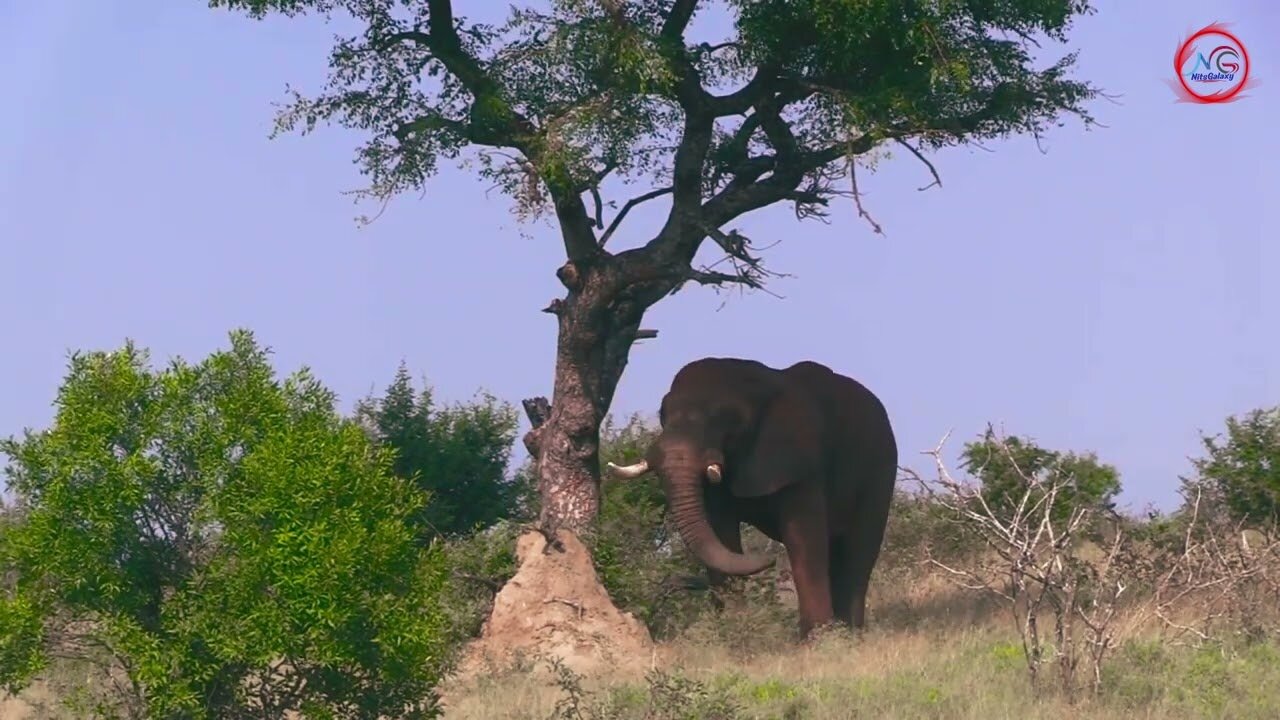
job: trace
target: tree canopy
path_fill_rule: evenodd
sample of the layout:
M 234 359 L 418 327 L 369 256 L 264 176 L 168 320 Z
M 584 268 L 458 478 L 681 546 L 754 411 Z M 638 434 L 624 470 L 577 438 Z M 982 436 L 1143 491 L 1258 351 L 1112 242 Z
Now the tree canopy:
M 849 194 L 836 186 L 846 158 L 860 156 L 889 140 L 917 155 L 943 146 L 1023 133 L 1038 135 L 1068 113 L 1092 122 L 1083 105 L 1098 91 L 1068 75 L 1076 56 L 1071 52 L 1037 70 L 1033 56 L 1038 37 L 1063 41 L 1074 19 L 1093 10 L 1082 0 L 1043 0 L 918 2 L 823 0 L 640 0 L 560 0 L 512 10 L 503 24 L 470 23 L 446 0 L 210 0 L 210 6 L 239 9 L 258 19 L 270 13 L 346 15 L 364 29 L 337 41 L 330 55 L 330 79 L 322 92 L 310 97 L 297 93 L 279 116 L 279 130 L 309 129 L 330 120 L 365 133 L 358 164 L 370 180 L 367 192 L 378 199 L 423 186 L 444 160 L 457 158 L 465 147 L 481 149 L 481 174 L 517 197 L 524 212 L 554 210 L 562 226 L 569 260 L 582 261 L 599 254 L 626 207 L 605 227 L 600 189 L 610 176 L 652 186 L 643 197 L 672 194 L 674 207 L 664 230 L 683 230 L 674 252 L 688 261 L 703 238 L 711 236 L 736 258 L 746 252 L 717 230 L 746 212 L 780 201 L 792 201 L 802 214 L 819 213 L 830 197 Z M 720 41 L 690 41 L 686 36 L 696 16 L 724 15 Z M 717 274 L 692 278 L 717 283 L 727 279 Z M 748 271 L 737 279 L 759 279 Z

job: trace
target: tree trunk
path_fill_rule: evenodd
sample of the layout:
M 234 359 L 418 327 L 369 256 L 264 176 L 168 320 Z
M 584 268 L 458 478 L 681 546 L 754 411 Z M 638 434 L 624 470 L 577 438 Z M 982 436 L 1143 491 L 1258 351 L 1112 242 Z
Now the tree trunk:
M 538 532 L 524 533 L 517 542 L 518 572 L 498 593 L 478 640 L 468 646 L 467 657 L 498 658 L 529 651 L 557 656 L 581 673 L 590 668 L 616 670 L 653 656 L 652 638 L 640 620 L 616 607 L 606 591 L 579 536 L 596 519 L 600 505 L 599 431 L 627 362 L 631 344 L 640 337 L 656 337 L 656 331 L 638 329 L 644 310 L 670 291 L 682 274 L 639 253 L 597 259 L 586 269 L 569 262 L 556 273 L 569 292 L 545 309 L 559 320 L 553 399 L 534 398 L 523 401 L 533 427 L 523 439 L 536 463 L 541 508 Z
M 555 300 L 547 310 L 557 316 L 559 325 L 553 394 L 545 422 L 539 423 L 542 418 L 530 417 L 535 426 L 525 438 L 526 445 L 536 461 L 541 508 L 539 522 L 545 531 L 564 528 L 579 532 L 591 524 L 599 512 L 599 429 L 611 403 L 645 310 L 641 304 L 616 297 L 620 279 L 616 267 L 600 266 L 590 273 L 581 273 L 573 264 L 567 264 L 557 273 L 570 292 L 564 300 Z

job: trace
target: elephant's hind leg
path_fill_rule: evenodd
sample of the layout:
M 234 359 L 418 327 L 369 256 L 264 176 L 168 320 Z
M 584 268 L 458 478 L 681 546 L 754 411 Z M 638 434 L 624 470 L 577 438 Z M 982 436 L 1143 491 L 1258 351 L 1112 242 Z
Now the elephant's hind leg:
M 830 538 L 829 551 L 829 570 L 833 615 L 836 620 L 849 625 L 853 624 L 854 581 L 853 549 L 850 535 L 842 535 Z
M 880 553 L 886 528 L 889 508 L 892 501 L 892 486 L 886 491 L 874 493 L 861 498 L 855 510 L 853 526 L 843 540 L 843 570 L 845 582 L 841 585 L 847 589 L 849 607 L 848 614 L 849 621 L 854 628 L 860 630 L 865 626 L 866 598 L 872 572 Z

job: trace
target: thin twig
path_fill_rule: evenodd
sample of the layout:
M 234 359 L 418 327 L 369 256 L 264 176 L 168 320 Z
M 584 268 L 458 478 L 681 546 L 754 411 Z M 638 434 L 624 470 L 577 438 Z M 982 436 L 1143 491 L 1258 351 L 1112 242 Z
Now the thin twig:
M 850 157 L 848 165 L 853 199 L 857 210 L 860 217 L 865 218 L 871 225 L 875 234 L 884 235 L 881 225 L 867 212 L 862 203 L 861 198 L 861 194 L 858 187 L 856 175 L 856 160 Z

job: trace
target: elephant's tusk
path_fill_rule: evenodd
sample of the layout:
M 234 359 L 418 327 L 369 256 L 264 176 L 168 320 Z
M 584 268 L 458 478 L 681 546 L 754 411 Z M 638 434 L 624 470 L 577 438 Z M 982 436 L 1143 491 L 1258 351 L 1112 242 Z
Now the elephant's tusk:
M 642 460 L 634 464 L 625 466 L 619 466 L 612 462 L 607 462 L 607 468 L 611 475 L 624 479 L 631 479 L 639 477 L 647 472 L 649 468 L 647 460 Z
M 720 464 L 712 464 L 707 466 L 706 473 L 711 483 L 716 484 L 720 483 L 722 480 L 722 470 Z

